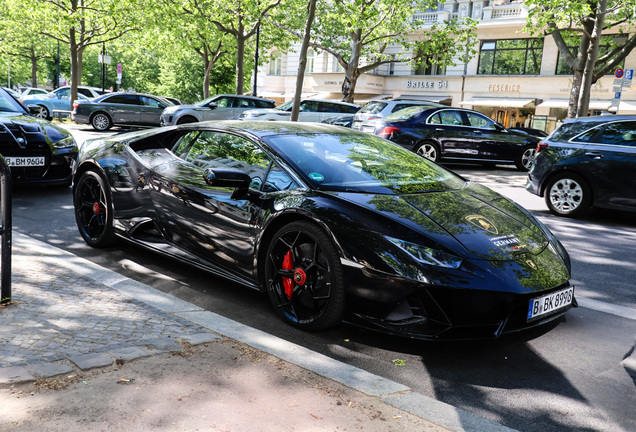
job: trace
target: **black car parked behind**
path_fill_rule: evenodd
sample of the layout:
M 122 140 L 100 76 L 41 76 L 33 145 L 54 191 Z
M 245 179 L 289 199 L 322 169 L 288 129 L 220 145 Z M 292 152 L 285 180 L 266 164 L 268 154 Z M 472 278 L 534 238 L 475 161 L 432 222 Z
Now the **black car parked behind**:
M 540 196 L 544 196 L 549 210 L 556 215 L 572 217 L 581 215 L 592 206 L 627 211 L 636 212 L 636 116 L 598 116 L 566 120 L 562 126 L 539 144 L 535 165 L 530 172 L 526 190 Z
M 539 139 L 525 133 L 511 131 L 479 112 L 461 108 L 413 106 L 394 113 L 382 119 L 363 124 L 362 131 L 383 137 L 436 162 L 467 161 L 489 164 L 515 164 L 519 170 L 526 171 L 531 168 Z

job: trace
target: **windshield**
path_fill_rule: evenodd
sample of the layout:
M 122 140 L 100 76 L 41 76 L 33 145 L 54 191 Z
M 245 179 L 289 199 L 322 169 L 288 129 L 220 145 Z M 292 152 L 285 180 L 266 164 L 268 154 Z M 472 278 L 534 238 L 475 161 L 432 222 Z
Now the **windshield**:
M 4 89 L 0 89 L 0 112 L 16 112 L 22 114 L 28 113 L 24 107 L 17 101 L 6 91 Z
M 464 180 L 441 167 L 399 146 L 372 135 L 348 132 L 336 134 L 307 134 L 271 136 L 262 138 L 297 171 L 313 188 L 326 191 L 344 191 L 389 194 L 403 194 L 461 189 L 464 185 Z
M 423 105 L 419 105 L 417 106 L 411 106 L 395 112 L 385 117 L 385 121 L 397 121 L 408 120 L 414 117 L 423 111 L 432 108 L 431 106 Z
M 292 101 L 289 101 L 276 107 L 274 108 L 278 110 L 286 111 L 292 108 L 293 103 L 293 99 Z
M 360 110 L 361 112 L 366 113 L 376 114 L 382 111 L 387 104 L 386 102 L 369 102 Z

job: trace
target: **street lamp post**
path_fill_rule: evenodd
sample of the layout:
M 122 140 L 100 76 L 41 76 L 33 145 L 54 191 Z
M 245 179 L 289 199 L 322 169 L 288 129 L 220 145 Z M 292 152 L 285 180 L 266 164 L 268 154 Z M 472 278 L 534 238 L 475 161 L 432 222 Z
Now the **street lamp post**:
M 257 98 L 257 82 L 258 70 L 259 52 L 259 48 L 260 26 L 260 22 L 257 27 L 256 36 L 256 44 L 254 72 L 254 79 L 252 95 Z

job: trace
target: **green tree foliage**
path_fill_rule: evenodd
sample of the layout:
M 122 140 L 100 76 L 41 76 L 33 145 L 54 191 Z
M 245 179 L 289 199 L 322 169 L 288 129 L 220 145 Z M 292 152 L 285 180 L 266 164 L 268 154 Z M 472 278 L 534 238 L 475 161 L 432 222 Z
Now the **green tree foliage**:
M 328 52 L 334 56 L 345 71 L 345 77 L 342 88 L 343 100 L 350 102 L 354 100 L 356 83 L 361 74 L 372 70 L 383 64 L 402 62 L 420 63 L 435 56 L 434 62 L 444 66 L 452 64 L 456 58 L 463 62 L 468 61 L 475 53 L 474 47 L 477 41 L 474 30 L 475 22 L 469 18 L 461 21 L 454 19 L 442 24 L 437 23 L 430 27 L 425 27 L 423 22 L 414 19 L 414 11 L 425 10 L 433 4 L 437 8 L 438 1 L 420 0 L 413 4 L 399 0 L 319 0 L 310 46 L 318 50 Z M 291 11 L 287 8 L 283 9 L 278 8 L 269 13 L 270 21 L 302 40 L 301 27 L 304 23 L 304 10 Z M 400 46 L 415 54 L 409 55 L 403 51 L 394 58 L 387 52 L 387 48 L 392 45 Z
M 636 26 L 636 3 L 632 0 L 573 0 L 566 2 L 555 0 L 525 0 L 530 9 L 525 30 L 534 35 L 552 35 L 561 55 L 573 72 L 573 84 L 570 95 L 568 111 L 568 118 L 587 115 L 589 104 L 591 87 L 600 78 L 616 69 L 636 46 L 636 33 L 628 37 L 627 33 Z M 599 47 L 602 37 L 609 34 L 625 35 L 625 38 L 616 38 L 612 47 L 599 55 Z M 567 39 L 574 36 L 580 41 L 577 46 L 568 46 Z

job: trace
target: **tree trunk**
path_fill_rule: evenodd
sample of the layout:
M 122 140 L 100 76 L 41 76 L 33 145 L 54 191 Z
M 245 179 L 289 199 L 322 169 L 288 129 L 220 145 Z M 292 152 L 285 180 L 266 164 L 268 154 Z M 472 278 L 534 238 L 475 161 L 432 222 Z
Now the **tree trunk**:
M 208 44 L 204 44 L 203 51 L 204 70 L 203 93 L 203 99 L 209 98 L 210 80 L 210 76 L 212 64 L 213 64 L 209 57 L 210 51 L 207 45 Z
M 342 91 L 343 97 L 342 101 L 344 102 L 353 103 L 355 94 L 355 89 L 358 79 L 360 75 L 359 69 L 357 66 L 354 68 L 350 68 L 350 72 L 345 72 L 345 78 L 343 84 Z
M 37 88 L 37 70 L 38 72 L 37 60 L 38 60 L 35 54 L 34 49 L 35 48 L 31 47 L 30 57 L 31 63 L 31 86 L 35 88 Z
M 567 118 L 569 119 L 578 117 L 578 106 L 579 96 L 581 92 L 581 87 L 583 75 L 583 71 L 579 69 L 575 69 L 573 76 L 573 81 L 569 99 Z
M 241 96 L 244 92 L 244 64 L 245 38 L 243 34 L 243 25 L 240 23 L 237 38 L 237 54 L 236 77 L 236 94 Z
M 591 42 L 585 56 L 585 64 L 582 78 L 581 89 L 578 102 L 577 116 L 587 115 L 589 108 L 591 86 L 593 83 L 594 68 L 598 57 L 599 46 L 604 23 L 605 13 L 607 9 L 607 0 L 600 0 L 598 6 L 598 10 L 591 33 Z
M 79 77 L 81 70 L 78 64 L 78 49 L 76 41 L 76 32 L 74 28 L 70 28 L 69 33 L 70 49 L 71 71 L 71 94 L 70 101 L 68 109 L 71 110 L 72 108 L 72 103 L 77 97 L 77 92 Z
M 305 31 L 301 48 L 300 53 L 299 65 L 296 82 L 296 87 L 293 104 L 292 106 L 291 121 L 297 121 L 300 109 L 300 103 L 307 60 L 307 53 L 311 37 L 311 30 L 315 14 L 316 4 L 316 0 L 310 0 L 307 7 L 308 11 L 308 15 L 305 27 Z

